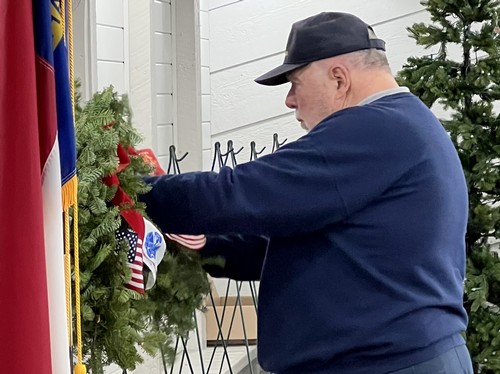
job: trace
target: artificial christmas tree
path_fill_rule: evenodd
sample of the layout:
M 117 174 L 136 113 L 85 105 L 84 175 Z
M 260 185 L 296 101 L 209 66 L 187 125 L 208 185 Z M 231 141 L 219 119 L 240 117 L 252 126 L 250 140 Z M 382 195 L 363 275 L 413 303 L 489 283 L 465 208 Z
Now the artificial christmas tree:
M 125 369 L 133 369 L 142 359 L 139 348 L 151 355 L 162 354 L 166 362 L 173 359 L 173 343 L 177 335 L 185 336 L 194 326 L 193 312 L 202 305 L 203 297 L 209 292 L 209 284 L 198 254 L 171 242 L 156 270 L 155 284 L 149 291 L 132 286 L 133 261 L 137 255 L 137 250 L 146 250 L 136 243 L 142 239 L 148 245 L 147 228 L 151 223 L 142 224 L 142 237 L 133 226 L 134 219 L 144 217 L 144 206 L 137 203 L 137 195 L 148 190 L 141 177 L 151 172 L 152 168 L 133 148 L 141 139 L 132 126 L 126 98 L 117 96 L 112 87 L 95 95 L 83 108 L 77 107 L 76 132 L 77 143 L 79 190 L 78 189 L 81 299 L 84 358 L 92 374 L 103 373 L 105 366 L 114 363 Z M 161 238 L 150 228 L 153 248 Z
M 432 21 L 430 25 L 419 23 L 409 28 L 410 34 L 419 45 L 435 49 L 432 55 L 421 57 L 411 57 L 398 76 L 399 83 L 408 87 L 430 107 L 438 103 L 447 110 L 449 118 L 442 121 L 455 145 L 464 169 L 469 191 L 469 219 L 466 238 L 466 247 L 468 256 L 464 304 L 469 314 L 469 327 L 466 333 L 467 344 L 473 358 L 475 373 L 500 373 L 500 262 L 492 244 L 500 241 L 500 117 L 494 113 L 494 105 L 500 98 L 500 2 L 495 0 L 429 0 L 421 2 L 429 13 Z

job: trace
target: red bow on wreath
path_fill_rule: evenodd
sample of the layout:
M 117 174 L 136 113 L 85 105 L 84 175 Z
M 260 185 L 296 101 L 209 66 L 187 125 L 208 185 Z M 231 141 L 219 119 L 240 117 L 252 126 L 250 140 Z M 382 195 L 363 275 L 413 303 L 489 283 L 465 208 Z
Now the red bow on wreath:
M 120 214 L 130 227 L 133 232 L 127 230 L 117 234 L 118 239 L 128 239 L 132 246 L 129 248 L 128 259 L 128 265 L 132 272 L 132 277 L 124 286 L 139 293 L 144 293 L 143 264 L 143 244 L 145 233 L 145 224 L 142 214 L 134 208 L 134 203 L 128 194 L 122 189 L 117 174 L 127 168 L 130 163 L 130 159 L 129 155 L 138 155 L 136 151 L 131 147 L 127 150 L 119 143 L 117 147 L 117 152 L 119 163 L 117 170 L 114 174 L 103 178 L 104 183 L 108 186 L 117 186 L 117 190 L 111 202 L 114 205 L 120 207 Z M 134 232 L 138 236 L 135 238 Z

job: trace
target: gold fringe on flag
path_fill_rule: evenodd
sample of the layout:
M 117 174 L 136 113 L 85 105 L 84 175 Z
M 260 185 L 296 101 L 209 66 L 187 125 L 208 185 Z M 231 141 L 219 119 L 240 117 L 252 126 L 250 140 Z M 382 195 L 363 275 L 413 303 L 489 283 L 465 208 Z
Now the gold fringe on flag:
M 74 374 L 86 374 L 86 368 L 83 362 L 82 333 L 81 324 L 80 287 L 79 253 L 78 226 L 78 205 L 77 192 L 78 182 L 76 174 L 62 187 L 62 199 L 64 214 L 65 267 L 66 287 L 66 300 L 67 304 L 68 328 L 70 335 L 70 342 L 72 342 L 72 327 L 71 292 L 71 264 L 70 241 L 69 209 L 73 206 L 73 223 L 74 275 L 75 283 L 74 287 L 75 297 L 75 303 L 77 351 L 77 363 L 74 367 Z M 67 29 L 68 37 L 69 80 L 73 115 L 74 121 L 75 104 L 74 67 L 73 34 L 72 0 L 61 0 L 60 4 L 63 32 Z
M 78 183 L 76 175 L 75 175 L 67 182 L 62 186 L 62 201 L 63 211 L 67 211 L 73 206 L 77 203 L 77 185 Z

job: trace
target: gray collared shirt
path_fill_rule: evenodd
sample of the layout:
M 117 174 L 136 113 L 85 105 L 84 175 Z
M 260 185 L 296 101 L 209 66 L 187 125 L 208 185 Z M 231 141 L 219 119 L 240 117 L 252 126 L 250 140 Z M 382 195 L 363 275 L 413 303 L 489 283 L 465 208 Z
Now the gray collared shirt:
M 357 104 L 359 106 L 365 105 L 373 102 L 383 97 L 399 93 L 407 92 L 411 92 L 410 91 L 407 87 L 400 87 L 396 88 L 393 88 L 381 91 L 367 97 Z

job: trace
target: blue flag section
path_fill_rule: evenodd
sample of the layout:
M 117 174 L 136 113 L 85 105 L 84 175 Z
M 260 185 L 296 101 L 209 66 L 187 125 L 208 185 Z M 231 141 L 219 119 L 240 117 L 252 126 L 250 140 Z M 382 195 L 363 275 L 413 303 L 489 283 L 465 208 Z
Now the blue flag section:
M 58 134 L 61 168 L 62 191 L 63 199 L 63 209 L 66 210 L 76 202 L 77 183 L 76 182 L 76 152 L 74 122 L 72 107 L 72 102 L 69 77 L 68 54 L 67 41 L 65 37 L 63 15 L 61 11 L 60 1 L 50 0 L 51 8 L 52 30 L 52 40 L 56 87 L 56 91 Z

